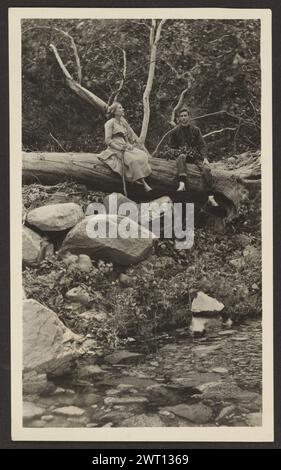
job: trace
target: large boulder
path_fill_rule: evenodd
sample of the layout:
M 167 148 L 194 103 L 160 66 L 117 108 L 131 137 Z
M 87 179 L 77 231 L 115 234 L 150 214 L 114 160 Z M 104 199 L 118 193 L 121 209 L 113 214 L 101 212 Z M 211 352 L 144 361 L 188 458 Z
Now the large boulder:
M 46 246 L 48 243 L 39 235 L 32 230 L 24 226 L 23 225 L 22 238 L 22 248 L 23 266 L 34 266 L 38 265 L 43 258 Z
M 63 242 L 60 252 L 62 255 L 68 251 L 75 254 L 86 254 L 93 258 L 101 259 L 122 265 L 126 265 L 135 264 L 147 258 L 152 248 L 154 235 L 128 218 L 111 215 L 94 215 L 87 217 L 75 226 L 67 235 Z M 126 238 L 125 231 L 131 229 L 133 232 L 130 237 Z M 99 227 L 101 231 L 97 237 L 96 231 Z M 121 231 L 122 227 L 124 231 L 122 235 Z
M 120 193 L 113 193 L 104 197 L 103 202 L 107 214 L 111 214 L 118 215 L 118 211 L 120 211 L 122 205 L 127 203 L 127 207 L 130 207 L 130 213 L 119 213 L 119 215 L 131 217 L 136 222 L 144 226 L 159 237 L 164 236 L 164 220 L 165 222 L 165 234 L 167 238 L 172 236 L 173 208 L 173 203 L 170 197 L 166 196 L 163 196 L 150 202 L 137 204 L 122 194 Z M 88 208 L 88 213 L 90 214 L 91 205 Z M 125 204 L 123 207 L 123 211 L 125 211 L 126 207 Z M 94 208 L 92 205 L 92 212 Z
M 23 373 L 23 393 L 27 395 L 38 394 L 44 393 L 45 392 L 51 389 L 52 387 L 51 383 L 49 382 L 45 373 L 37 373 L 35 369 L 30 371 L 26 372 Z
M 125 204 L 129 203 L 131 205 L 136 207 L 136 210 L 138 210 L 138 205 L 133 201 L 121 193 L 112 193 L 104 197 L 103 201 L 106 211 L 107 214 L 112 214 L 117 215 L 119 209 L 122 204 Z
M 77 341 L 80 337 L 75 334 L 64 325 L 53 311 L 32 299 L 23 301 L 23 368 L 24 372 L 34 370 L 40 373 L 45 373 L 51 376 L 58 376 L 71 371 L 74 365 L 76 359 L 79 355 L 79 349 Z
M 60 231 L 68 229 L 74 226 L 81 220 L 84 218 L 84 214 L 82 208 L 77 204 L 71 202 L 69 203 L 53 204 L 44 206 L 31 210 L 28 214 L 26 220 L 31 226 L 34 226 L 43 231 Z
M 211 421 L 212 416 L 212 409 L 205 405 L 201 403 L 192 404 L 188 405 L 188 404 L 183 403 L 175 406 L 171 406 L 166 409 L 174 414 L 194 423 L 200 424 L 204 424 Z

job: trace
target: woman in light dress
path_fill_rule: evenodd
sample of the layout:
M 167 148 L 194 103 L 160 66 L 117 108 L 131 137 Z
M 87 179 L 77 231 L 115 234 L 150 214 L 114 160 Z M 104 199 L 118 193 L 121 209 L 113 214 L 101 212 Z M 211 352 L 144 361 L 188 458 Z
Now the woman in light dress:
M 124 116 L 124 111 L 123 107 L 120 103 L 116 102 L 110 107 L 109 111 L 112 118 L 105 123 L 105 142 L 107 147 L 99 156 L 111 169 L 122 177 L 123 173 L 123 164 L 124 166 L 124 172 L 126 181 L 131 182 L 136 182 L 141 183 L 146 191 L 150 191 L 152 189 L 145 180 L 152 172 L 148 159 L 147 153 L 135 146 L 138 142 L 137 138 L 134 134 Z

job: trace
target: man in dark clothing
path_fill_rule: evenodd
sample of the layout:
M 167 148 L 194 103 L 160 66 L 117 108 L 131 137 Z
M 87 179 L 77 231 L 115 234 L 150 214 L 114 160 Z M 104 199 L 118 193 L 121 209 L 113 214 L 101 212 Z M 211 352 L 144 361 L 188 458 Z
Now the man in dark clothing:
M 213 183 L 212 176 L 207 157 L 207 148 L 201 132 L 199 128 L 191 124 L 189 114 L 187 108 L 182 108 L 179 114 L 179 124 L 170 134 L 170 146 L 173 156 L 177 157 L 177 170 L 179 178 L 179 184 L 178 191 L 182 191 L 186 190 L 187 171 L 186 167 L 186 163 L 193 163 L 198 167 L 204 179 L 207 191 L 209 195 L 209 203 L 214 206 L 218 205 L 215 200 L 213 194 Z

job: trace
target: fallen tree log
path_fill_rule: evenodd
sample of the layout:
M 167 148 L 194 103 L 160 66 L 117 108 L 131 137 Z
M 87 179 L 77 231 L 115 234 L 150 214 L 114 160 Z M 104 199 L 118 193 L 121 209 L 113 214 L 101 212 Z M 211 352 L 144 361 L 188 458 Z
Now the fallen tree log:
M 57 153 L 23 152 L 23 183 L 37 182 L 46 184 L 60 182 L 67 179 L 71 179 L 86 185 L 91 188 L 108 193 L 116 191 L 122 193 L 122 179 L 94 154 L 88 153 Z M 177 174 L 175 161 L 168 161 L 158 158 L 151 158 L 152 174 L 148 181 L 153 188 L 153 192 L 145 193 L 142 187 L 136 184 L 127 184 L 128 194 L 131 199 L 138 200 L 146 200 L 165 195 L 170 195 L 174 201 L 181 199 L 186 195 L 187 200 L 199 201 L 206 196 L 204 182 L 200 172 L 195 165 L 188 165 L 188 186 L 191 191 L 190 193 L 177 193 Z M 226 215 L 230 216 L 238 209 L 247 188 L 253 188 L 253 181 L 255 186 L 260 182 L 260 167 L 257 156 L 255 156 L 236 169 L 226 170 L 221 162 L 211 164 L 216 196 L 227 210 Z

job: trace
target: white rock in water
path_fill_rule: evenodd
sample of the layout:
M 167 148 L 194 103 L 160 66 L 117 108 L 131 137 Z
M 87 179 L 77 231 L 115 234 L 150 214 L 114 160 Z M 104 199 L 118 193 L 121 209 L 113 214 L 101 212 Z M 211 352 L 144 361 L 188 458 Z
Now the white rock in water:
M 54 312 L 33 299 L 28 299 L 23 302 L 23 365 L 24 371 L 34 370 L 56 376 L 61 375 L 72 370 L 73 365 L 75 358 L 79 356 L 77 341 L 80 338 L 70 330 L 62 323 Z
M 43 206 L 32 210 L 29 212 L 26 219 L 29 224 L 38 228 L 44 231 L 59 231 L 64 230 L 70 228 L 74 226 L 84 218 L 84 214 L 82 208 L 78 204 L 70 202 L 70 203 L 55 204 Z
M 22 247 L 23 265 L 28 266 L 35 266 L 39 264 L 43 257 L 43 238 L 32 230 L 24 226 L 22 233 Z
M 67 251 L 76 254 L 87 254 L 92 258 L 101 259 L 122 265 L 134 264 L 147 258 L 152 248 L 154 235 L 143 227 L 127 217 L 123 217 L 111 215 L 96 215 L 87 217 L 75 226 L 67 235 L 63 242 L 60 252 L 62 255 Z M 131 236 L 127 239 L 128 231 L 130 231 Z M 99 228 L 101 233 L 97 234 Z M 120 236 L 123 230 L 124 235 Z
M 213 315 L 211 316 L 206 313 L 206 316 L 204 313 L 200 313 L 200 317 L 199 314 L 194 314 L 190 326 L 190 330 L 194 335 L 199 334 L 201 337 L 201 334 L 206 333 L 212 333 L 217 332 L 221 329 L 222 325 L 222 319 L 220 315 L 219 314 L 214 317 Z
M 201 292 L 198 292 L 196 297 L 193 301 L 192 303 L 191 310 L 193 313 L 208 312 L 219 312 L 223 310 L 224 306 L 224 304 L 209 296 L 203 292 L 199 291 Z
M 75 406 L 65 406 L 67 407 L 63 407 L 55 409 L 54 412 L 55 414 L 60 415 L 71 417 L 74 416 L 72 417 L 82 416 L 85 412 L 86 411 L 82 409 Z

